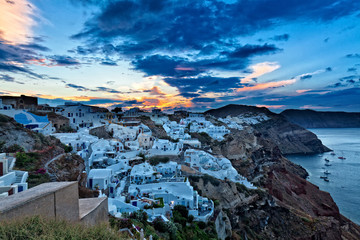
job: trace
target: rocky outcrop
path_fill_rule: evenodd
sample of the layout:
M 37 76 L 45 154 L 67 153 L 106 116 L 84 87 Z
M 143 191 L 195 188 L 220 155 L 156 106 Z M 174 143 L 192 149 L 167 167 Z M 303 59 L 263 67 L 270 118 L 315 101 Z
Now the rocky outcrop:
M 330 149 L 323 145 L 320 139 L 313 133 L 295 124 L 291 123 L 281 116 L 273 116 L 270 120 L 254 125 L 254 128 L 259 131 L 265 139 L 273 141 L 279 148 L 283 154 L 309 154 L 320 153 L 330 151 Z
M 231 237 L 232 233 L 231 228 L 231 224 L 227 214 L 222 211 L 221 210 L 216 218 L 215 223 L 215 225 L 216 231 L 219 239 L 224 240 L 229 237 Z
M 311 110 L 298 110 L 290 109 L 282 112 L 281 113 L 287 120 L 293 123 L 301 126 L 305 128 L 360 128 L 360 112 L 323 112 Z
M 0 136 L 1 150 L 6 152 L 9 148 L 15 145 L 21 146 L 25 151 L 41 150 L 50 146 L 61 145 L 60 141 L 53 137 L 49 136 L 45 136 L 31 131 L 31 130 L 24 128 L 21 124 L 17 123 L 14 119 L 4 115 L 0 114 Z
M 316 135 L 302 127 L 292 123 L 282 116 L 274 113 L 265 108 L 260 108 L 252 106 L 236 105 L 231 104 L 224 107 L 207 111 L 206 114 L 219 118 L 220 117 L 224 118 L 228 116 L 235 117 L 244 114 L 251 114 L 255 116 L 258 114 L 265 114 L 269 119 L 261 122 L 257 124 L 251 125 L 263 138 L 272 142 L 279 148 L 282 154 L 309 154 L 325 152 L 331 150 L 322 144 L 321 140 L 318 139 Z
M 89 134 L 93 135 L 101 139 L 101 138 L 106 139 L 111 139 L 112 137 L 112 133 L 107 131 L 105 126 L 101 126 L 99 127 L 98 127 L 90 129 Z

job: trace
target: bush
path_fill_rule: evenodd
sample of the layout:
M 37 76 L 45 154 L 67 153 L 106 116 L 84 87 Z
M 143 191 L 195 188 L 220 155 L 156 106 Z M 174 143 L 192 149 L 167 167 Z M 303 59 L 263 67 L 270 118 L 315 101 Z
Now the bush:
M 203 182 L 204 180 L 204 185 L 208 185 L 207 184 L 209 181 L 212 185 L 216 186 L 219 186 L 220 185 L 220 181 L 217 179 L 207 174 L 206 174 L 202 176 Z
M 79 224 L 71 223 L 65 221 L 47 220 L 40 217 L 32 217 L 30 218 L 26 218 L 16 221 L 8 221 L 0 223 L 0 239 L 70 239 L 75 240 L 86 239 L 90 240 L 101 239 L 110 239 L 108 240 L 117 239 L 124 239 L 125 236 L 121 235 L 114 230 L 110 229 L 105 225 L 99 225 L 91 227 L 87 227 L 83 225 Z
M 30 188 L 34 187 L 43 183 L 50 182 L 50 177 L 47 173 L 43 174 L 39 173 L 40 174 L 29 174 L 28 181 L 27 180 L 29 187 Z
M 201 221 L 197 223 L 200 229 L 205 229 L 206 227 L 206 223 L 202 221 Z
M 63 144 L 62 146 L 65 152 L 65 153 L 69 153 L 73 151 L 73 147 L 71 146 L 70 146 Z
M 163 233 L 167 231 L 168 227 L 167 229 L 167 224 L 159 217 L 157 217 L 153 222 L 153 223 L 155 230 L 160 231 L 158 232 L 163 232 Z
M 20 152 L 24 152 L 24 148 L 18 145 L 18 144 L 14 144 L 5 149 L 5 152 L 10 153 Z
M 29 170 L 33 170 L 34 166 L 39 160 L 39 154 L 37 153 L 31 153 L 17 152 L 16 157 L 15 167 L 24 169 Z
M 160 163 L 165 163 L 169 162 L 169 158 L 167 157 L 151 157 L 149 160 L 150 165 L 155 166 L 159 164 Z
M 174 208 L 173 212 L 178 212 L 180 213 L 182 217 L 187 218 L 188 216 L 188 210 L 185 206 L 181 205 L 178 205 L 174 206 Z

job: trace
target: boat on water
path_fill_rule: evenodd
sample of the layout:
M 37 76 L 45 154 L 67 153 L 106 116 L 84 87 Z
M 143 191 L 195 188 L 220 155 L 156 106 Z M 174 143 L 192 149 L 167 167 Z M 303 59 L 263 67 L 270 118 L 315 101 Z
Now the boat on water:
M 321 179 L 323 179 L 327 178 L 327 176 L 320 176 Z
M 333 156 L 337 155 L 333 152 L 331 152 L 331 155 Z
M 327 162 L 331 161 L 330 160 L 326 158 L 324 160 Z
M 327 175 L 331 173 L 327 170 L 325 170 L 324 173 L 325 174 Z
M 325 163 L 325 166 L 331 166 L 333 164 Z
M 338 159 L 345 160 L 347 158 L 340 156 L 342 157 L 338 157 Z
M 324 181 L 329 182 L 330 180 L 328 178 L 324 178 Z

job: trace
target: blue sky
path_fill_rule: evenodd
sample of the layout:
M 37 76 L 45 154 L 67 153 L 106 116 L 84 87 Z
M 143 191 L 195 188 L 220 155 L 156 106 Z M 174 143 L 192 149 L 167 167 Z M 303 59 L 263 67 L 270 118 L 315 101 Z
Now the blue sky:
M 75 101 L 107 107 L 117 106 L 128 107 L 138 106 L 147 109 L 158 107 L 167 110 L 186 108 L 201 110 L 223 106 L 230 103 L 265 106 L 276 112 L 289 108 L 337 111 L 360 111 L 360 2 L 349 0 L 305 0 L 301 1 L 269 0 L 238 1 L 142 0 L 98 0 L 0 0 L 0 93 L 13 95 L 24 94 L 38 96 L 41 103 L 61 104 L 65 101 Z

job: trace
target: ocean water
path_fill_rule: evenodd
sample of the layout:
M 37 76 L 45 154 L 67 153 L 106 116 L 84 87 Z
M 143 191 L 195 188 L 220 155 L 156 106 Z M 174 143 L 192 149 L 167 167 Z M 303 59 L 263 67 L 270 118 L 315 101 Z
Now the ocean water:
M 342 214 L 356 223 L 360 225 L 360 128 L 342 128 L 328 129 L 308 129 L 316 134 L 323 144 L 333 150 L 336 155 L 331 155 L 331 153 L 327 153 L 312 155 L 291 155 L 286 157 L 295 163 L 300 165 L 306 169 L 310 175 L 308 179 L 310 182 L 318 186 L 321 190 L 329 192 L 338 206 Z M 328 175 L 329 183 L 319 177 L 324 176 L 324 172 L 326 169 L 331 173 Z M 325 166 L 325 158 L 329 159 L 331 166 Z M 345 157 L 345 160 L 338 159 L 338 157 Z

